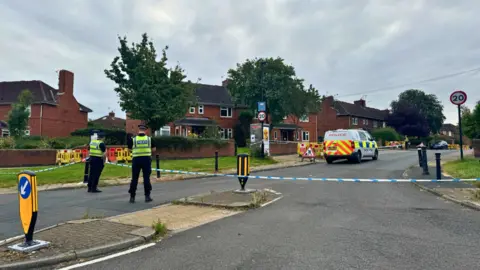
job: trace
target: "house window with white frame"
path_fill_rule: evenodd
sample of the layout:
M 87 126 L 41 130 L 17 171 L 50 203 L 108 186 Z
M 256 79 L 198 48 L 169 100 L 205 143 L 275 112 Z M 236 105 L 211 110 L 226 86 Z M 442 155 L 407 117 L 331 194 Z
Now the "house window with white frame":
M 300 117 L 299 121 L 302 122 L 309 122 L 309 116 L 307 115 L 303 115 L 305 116 Z
M 383 122 L 383 125 L 382 125 L 384 129 L 386 126 L 386 122 Z
M 189 113 L 191 114 L 195 114 L 195 107 L 193 106 L 192 105 L 189 109 Z
M 198 108 L 198 113 L 200 114 L 204 114 L 204 105 L 199 105 Z
M 373 127 L 376 128 L 378 127 L 378 122 L 377 121 L 373 121 Z
M 368 119 L 363 119 L 363 123 L 364 125 L 368 125 Z
M 157 131 L 155 133 L 156 136 L 169 136 L 171 135 L 171 131 L 170 126 L 166 125 L 168 126 L 164 126 Z
M 220 110 L 220 116 L 224 118 L 231 118 L 232 116 L 232 108 L 230 107 L 221 107 Z
M 233 136 L 233 130 L 229 128 L 230 129 L 220 129 L 220 138 L 223 139 L 227 140 L 232 138 Z
M 307 131 L 302 131 L 302 140 L 305 141 L 309 141 L 309 132 Z
M 352 117 L 352 125 L 358 125 L 358 118 L 354 117 Z
M 1 132 L 2 137 L 8 137 L 9 135 L 10 134 L 8 129 L 2 129 Z

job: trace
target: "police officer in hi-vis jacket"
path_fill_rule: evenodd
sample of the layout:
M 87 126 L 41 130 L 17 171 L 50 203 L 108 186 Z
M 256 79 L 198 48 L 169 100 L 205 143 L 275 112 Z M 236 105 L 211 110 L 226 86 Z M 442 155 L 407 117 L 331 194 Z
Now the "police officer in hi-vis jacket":
M 139 175 L 141 170 L 142 171 L 144 183 L 144 188 L 145 202 L 152 202 L 152 199 L 150 195 L 152 188 L 150 180 L 152 156 L 152 152 L 156 152 L 156 148 L 152 141 L 150 137 L 146 135 L 146 129 L 147 129 L 145 125 L 139 125 L 139 130 L 138 135 L 128 140 L 127 144 L 128 148 L 132 150 L 132 178 L 129 191 L 130 195 L 130 203 L 135 203 L 135 198 Z
M 93 139 L 90 143 L 88 149 L 89 147 L 89 153 L 90 171 L 88 179 L 88 193 L 99 193 L 102 191 L 97 188 L 101 174 L 103 170 L 106 156 L 106 147 L 103 141 L 104 137 L 104 132 L 97 132 L 97 139 Z

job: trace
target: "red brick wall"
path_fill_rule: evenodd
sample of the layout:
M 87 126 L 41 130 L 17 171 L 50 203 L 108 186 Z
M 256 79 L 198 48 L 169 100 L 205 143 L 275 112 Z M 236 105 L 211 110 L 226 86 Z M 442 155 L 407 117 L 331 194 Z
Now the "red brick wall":
M 297 143 L 274 143 L 270 142 L 269 148 L 271 156 L 272 155 L 281 155 L 296 154 L 297 152 Z
M 333 107 L 333 99 L 326 98 L 322 104 L 322 108 L 318 115 L 317 126 L 318 132 L 318 136 L 324 137 L 326 131 L 331 130 L 345 128 L 345 129 L 349 128 L 350 124 L 350 116 L 337 116 L 337 111 Z
M 56 160 L 56 150 L 0 150 L 0 161 L 1 159 L 0 167 L 20 167 L 29 166 L 44 165 L 42 166 L 50 165 L 54 165 Z

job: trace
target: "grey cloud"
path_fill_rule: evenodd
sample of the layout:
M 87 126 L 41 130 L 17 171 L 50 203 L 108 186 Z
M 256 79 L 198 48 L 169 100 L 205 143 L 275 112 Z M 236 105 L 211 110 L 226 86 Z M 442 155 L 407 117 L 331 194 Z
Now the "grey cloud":
M 158 50 L 167 45 L 171 46 L 168 54 L 173 66 L 178 61 L 193 81 L 200 77 L 203 82 L 219 84 L 228 69 L 247 58 L 270 56 L 280 56 L 295 66 L 298 75 L 306 79 L 306 84 L 312 83 L 323 93 L 338 94 L 339 98 L 349 101 L 359 98 L 361 94 L 348 96 L 352 94 L 407 83 L 480 66 L 480 36 L 475 34 L 480 22 L 478 15 L 480 4 L 474 1 L 463 1 L 327 0 L 267 0 L 225 1 L 168 0 L 164 1 L 146 0 L 131 1 L 127 0 L 96 1 L 92 0 L 69 1 L 55 0 L 34 1 L 21 0 L 0 1 L 0 26 L 1 44 L 0 80 L 41 79 L 54 86 L 57 84 L 55 70 L 62 68 L 70 69 L 75 73 L 77 98 L 96 112 L 91 117 L 106 115 L 108 106 L 119 111 L 112 83 L 105 78 L 103 71 L 117 53 L 117 34 L 126 35 L 130 41 L 138 41 L 142 32 L 147 32 L 153 38 Z M 448 95 L 454 88 L 462 88 L 470 95 L 468 104 L 473 105 L 480 97 L 480 92 L 475 88 L 479 75 L 468 74 L 443 80 L 367 94 L 368 105 L 384 108 L 404 89 L 419 88 L 438 95 L 444 104 L 448 121 L 456 123 L 455 108 L 449 104 Z

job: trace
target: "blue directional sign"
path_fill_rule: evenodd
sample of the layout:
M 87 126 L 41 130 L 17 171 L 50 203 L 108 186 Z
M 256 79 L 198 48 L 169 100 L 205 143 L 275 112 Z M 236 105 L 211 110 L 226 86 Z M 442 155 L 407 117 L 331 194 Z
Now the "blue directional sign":
M 24 199 L 28 199 L 31 193 L 31 184 L 27 177 L 23 176 L 22 178 L 21 176 L 18 186 L 18 188 L 20 196 Z
M 266 102 L 257 102 L 257 111 L 260 112 L 265 112 L 266 110 Z

